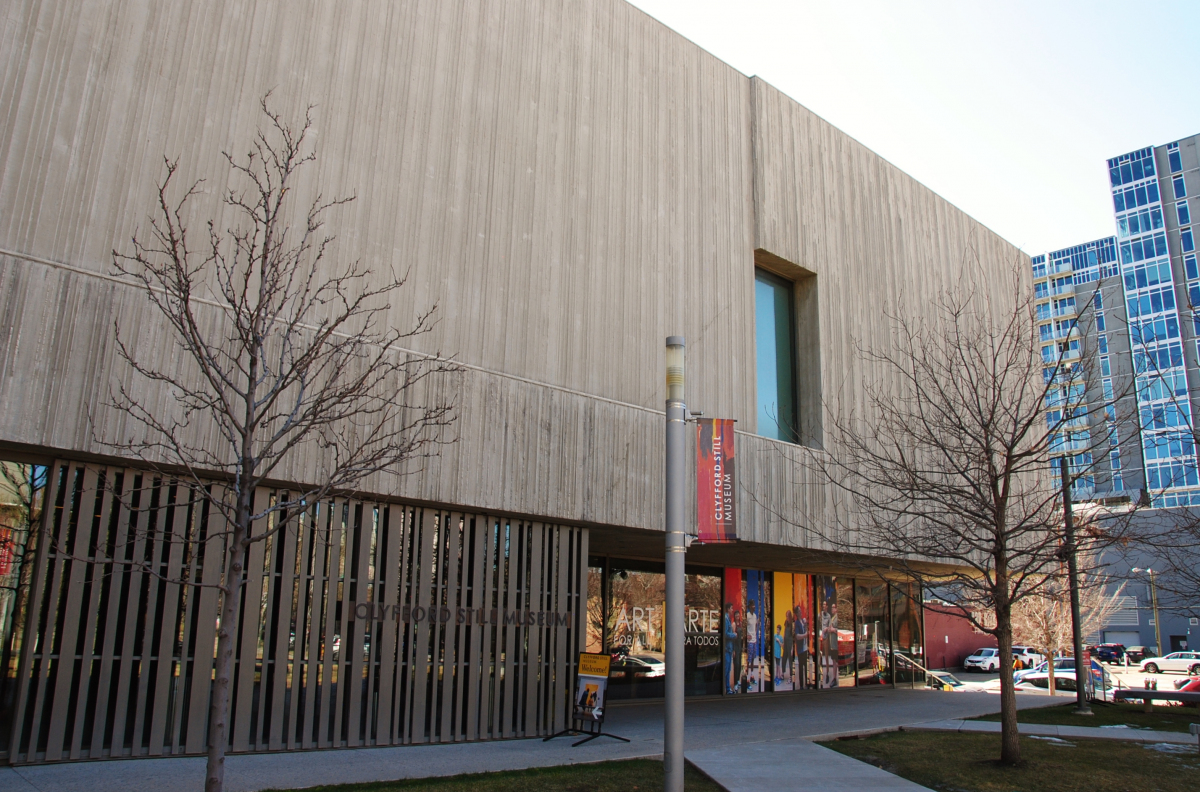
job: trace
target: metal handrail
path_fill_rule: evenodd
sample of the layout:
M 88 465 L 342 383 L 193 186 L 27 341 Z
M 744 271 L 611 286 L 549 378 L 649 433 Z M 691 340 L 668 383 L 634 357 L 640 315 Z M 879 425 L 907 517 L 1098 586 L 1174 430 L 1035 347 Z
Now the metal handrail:
M 893 653 L 895 657 L 896 657 L 923 671 L 927 674 L 931 673 L 929 670 L 914 660 L 902 654 Z

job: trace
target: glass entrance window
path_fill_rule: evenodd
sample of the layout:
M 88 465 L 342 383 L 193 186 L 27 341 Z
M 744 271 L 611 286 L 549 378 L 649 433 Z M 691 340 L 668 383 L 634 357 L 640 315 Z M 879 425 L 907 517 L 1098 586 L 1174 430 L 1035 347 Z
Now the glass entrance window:
M 902 583 L 891 585 L 893 667 L 895 680 L 899 684 L 919 684 L 925 682 L 925 673 L 921 667 L 925 666 L 921 608 L 921 594 L 920 585 L 915 583 Z
M 796 347 L 793 284 L 763 270 L 757 270 L 755 278 L 756 373 L 758 412 L 757 423 L 759 435 L 795 443 L 799 440 L 796 386 Z
M 585 641 L 585 651 L 591 653 L 602 653 L 604 649 L 603 641 L 604 633 L 604 559 L 589 559 L 586 611 L 587 615 Z
M 838 687 L 852 687 L 856 685 L 855 591 L 853 578 L 840 578 L 836 580 L 837 594 L 837 611 L 840 620 L 837 628 L 838 668 Z
M 685 640 L 685 695 L 718 695 L 722 693 L 722 654 L 720 628 L 721 624 L 721 576 L 715 574 L 687 574 L 685 578 L 685 597 L 686 617 Z
M 662 563 L 609 559 L 604 627 L 604 645 L 612 660 L 608 694 L 610 699 L 661 698 L 665 696 L 665 576 Z M 686 695 L 720 694 L 722 677 L 721 660 L 721 575 L 715 570 L 706 574 L 701 568 L 691 568 L 685 576 L 685 601 L 686 617 L 684 670 Z M 589 606 L 589 626 L 593 609 Z
M 856 587 L 856 646 L 858 682 L 859 686 L 891 683 L 889 655 L 890 622 L 888 616 L 888 585 L 881 581 L 877 583 L 858 581 Z
M 609 573 L 609 603 L 606 634 L 608 651 L 612 656 L 609 689 L 609 698 L 662 698 L 665 694 L 665 648 L 664 641 L 665 575 L 658 571 L 618 568 L 614 564 Z

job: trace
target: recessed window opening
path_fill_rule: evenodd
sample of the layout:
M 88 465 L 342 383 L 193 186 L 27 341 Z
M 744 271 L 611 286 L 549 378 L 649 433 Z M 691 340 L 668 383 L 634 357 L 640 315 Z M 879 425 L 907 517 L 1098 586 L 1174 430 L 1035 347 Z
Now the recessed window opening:
M 759 435 L 795 443 L 799 441 L 799 432 L 796 378 L 796 331 L 793 283 L 761 269 L 756 271 L 755 282 L 758 430 Z

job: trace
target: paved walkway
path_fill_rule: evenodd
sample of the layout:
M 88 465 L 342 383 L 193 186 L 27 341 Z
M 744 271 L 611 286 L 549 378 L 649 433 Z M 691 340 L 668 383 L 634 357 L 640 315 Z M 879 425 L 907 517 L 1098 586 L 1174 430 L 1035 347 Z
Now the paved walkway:
M 717 748 L 686 751 L 687 758 L 730 792 L 760 792 L 764 790 L 803 790 L 807 792 L 919 792 L 929 792 L 927 788 L 803 738 L 794 738 L 765 742 L 733 745 Z
M 1030 724 L 1018 724 L 1020 734 L 1083 739 L 1103 739 L 1150 743 L 1197 744 L 1197 737 L 1187 733 L 1126 728 L 1111 728 L 1062 725 Z M 983 733 L 999 733 L 1002 727 L 998 722 L 961 720 L 951 719 L 904 727 L 908 730 L 949 731 Z
M 895 786 L 899 778 L 806 741 L 849 734 L 889 730 L 924 722 L 964 719 L 999 711 L 999 697 L 981 692 L 947 693 L 921 690 L 857 689 L 808 694 L 733 697 L 687 702 L 686 753 L 688 757 L 736 790 L 743 779 L 775 767 L 771 790 L 823 789 L 815 783 L 824 777 L 846 789 L 845 773 L 853 773 L 855 791 L 921 789 L 915 785 Z M 661 702 L 609 706 L 605 730 L 630 738 L 630 743 L 599 739 L 575 749 L 565 737 L 546 744 L 539 739 L 462 744 L 234 755 L 227 758 L 227 788 L 232 792 L 440 776 L 662 755 L 663 715 Z M 0 768 L 0 792 L 185 792 L 202 789 L 204 757 L 114 760 Z M 1018 705 L 1024 707 L 1062 703 L 1044 695 L 1018 695 Z M 804 778 L 797 775 L 795 758 L 808 756 Z

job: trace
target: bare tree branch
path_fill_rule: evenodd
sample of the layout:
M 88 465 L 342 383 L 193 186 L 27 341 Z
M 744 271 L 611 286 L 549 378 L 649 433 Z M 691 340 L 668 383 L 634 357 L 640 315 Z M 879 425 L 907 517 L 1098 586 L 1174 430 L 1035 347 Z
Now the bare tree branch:
M 413 316 L 405 328 L 393 326 L 391 299 L 406 285 L 408 276 L 334 258 L 334 237 L 325 230 L 326 216 L 351 204 L 353 197 L 324 198 L 318 190 L 305 206 L 296 205 L 303 188 L 301 173 L 318 158 L 307 142 L 313 125 L 313 107 L 295 127 L 269 106 L 269 95 L 260 101 L 265 122 L 243 155 L 223 154 L 236 184 L 220 196 L 231 225 L 224 228 L 209 219 L 200 245 L 188 232 L 203 181 L 178 189 L 179 161 L 167 159 L 148 232 L 133 236 L 129 253 L 113 252 L 115 271 L 137 285 L 163 321 L 175 355 L 156 355 L 156 341 L 130 337 L 118 320 L 114 327 L 117 353 L 132 376 L 110 388 L 110 405 L 127 419 L 128 431 L 120 440 L 99 440 L 120 454 L 140 459 L 161 473 L 168 465 L 206 508 L 211 529 L 203 541 L 218 541 L 226 557 L 220 582 L 221 599 L 206 789 L 222 790 L 234 636 L 248 548 L 293 524 L 298 516 L 335 493 L 350 492 L 376 474 L 399 475 L 452 441 L 456 365 L 446 357 L 402 351 L 401 344 L 427 335 L 436 325 L 436 304 Z M 157 566 L 109 548 L 56 548 L 64 557 L 93 564 L 132 566 L 167 581 Z M 283 477 L 289 488 L 256 500 L 256 492 Z M 157 528 L 156 543 L 195 542 Z M 209 586 L 209 581 L 170 579 L 186 586 Z M 125 544 L 149 541 L 130 532 Z M 174 407 L 164 410 L 160 394 L 168 395 Z
M 1001 651 L 1002 762 L 1019 761 L 1012 668 L 1013 614 L 1023 601 L 1045 595 L 1056 579 L 1063 544 L 1061 491 L 1051 461 L 1067 454 L 1072 487 L 1083 488 L 1093 479 L 1096 454 L 1108 444 L 1106 425 L 1088 413 L 1083 382 L 1090 361 L 1076 324 L 1088 316 L 1090 300 L 1065 324 L 1054 360 L 1043 357 L 1034 297 L 1021 259 L 1012 263 L 1005 292 L 992 296 L 969 285 L 996 281 L 973 249 L 967 250 L 962 267 L 962 285 L 936 294 L 929 309 L 916 315 L 897 307 L 883 308 L 892 336 L 869 347 L 855 342 L 861 368 L 873 375 L 858 393 L 827 405 L 825 450 L 806 455 L 815 475 L 843 497 L 823 538 L 830 546 L 860 559 L 864 569 L 918 580 L 961 604 L 976 629 L 996 636 Z M 1082 544 L 1089 552 L 1120 539 L 1122 526 L 1110 521 L 1103 531 L 1084 532 Z

